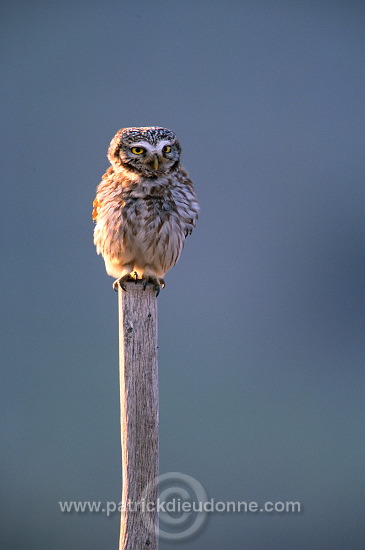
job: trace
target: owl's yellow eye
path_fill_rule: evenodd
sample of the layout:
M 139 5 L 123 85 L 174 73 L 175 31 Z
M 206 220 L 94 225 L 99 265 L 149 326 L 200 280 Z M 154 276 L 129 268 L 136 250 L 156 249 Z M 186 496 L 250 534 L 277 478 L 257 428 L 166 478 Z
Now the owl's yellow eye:
M 162 150 L 164 153 L 168 153 L 171 152 L 171 146 L 166 146 L 168 145 L 164 146 Z
M 133 154 L 139 155 L 143 153 L 144 153 L 144 148 L 142 147 L 132 147 L 131 150 Z

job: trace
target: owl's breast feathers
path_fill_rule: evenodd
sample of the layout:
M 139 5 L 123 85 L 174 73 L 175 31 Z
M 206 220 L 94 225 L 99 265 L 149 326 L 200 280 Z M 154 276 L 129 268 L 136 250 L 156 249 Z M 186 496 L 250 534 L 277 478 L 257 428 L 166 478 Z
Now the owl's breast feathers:
M 94 238 L 98 253 L 121 262 L 132 256 L 149 264 L 154 260 L 160 267 L 160 271 L 165 272 L 175 264 L 183 247 L 187 235 L 191 233 L 197 218 L 199 209 L 192 183 L 183 167 L 171 174 L 157 178 L 145 178 L 133 179 L 124 173 L 115 172 L 111 166 L 99 184 L 93 206 L 92 218 L 96 223 Z

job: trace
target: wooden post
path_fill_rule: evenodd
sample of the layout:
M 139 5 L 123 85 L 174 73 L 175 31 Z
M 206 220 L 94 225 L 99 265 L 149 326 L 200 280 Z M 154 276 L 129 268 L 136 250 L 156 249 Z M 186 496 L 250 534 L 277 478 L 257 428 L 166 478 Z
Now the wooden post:
M 158 515 L 156 509 L 152 509 L 157 503 L 158 449 L 158 373 L 157 350 L 157 306 L 156 291 L 149 285 L 144 292 L 141 284 L 127 283 L 127 291 L 118 289 L 119 314 L 120 391 L 121 413 L 121 432 L 123 479 L 122 508 L 119 550 L 158 550 Z M 142 502 L 148 486 L 148 503 Z

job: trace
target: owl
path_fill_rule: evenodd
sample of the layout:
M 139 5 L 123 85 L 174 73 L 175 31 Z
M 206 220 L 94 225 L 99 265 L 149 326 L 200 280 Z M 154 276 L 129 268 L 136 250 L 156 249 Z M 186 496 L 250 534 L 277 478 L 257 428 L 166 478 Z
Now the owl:
M 108 152 L 108 158 L 111 164 L 98 187 L 93 206 L 93 219 L 96 223 L 94 231 L 94 243 L 98 253 L 103 256 L 107 273 L 116 279 L 112 287 L 117 291 L 119 286 L 125 291 L 127 281 L 142 281 L 144 290 L 149 283 L 154 286 L 157 295 L 164 286 L 164 277 L 167 271 L 175 265 L 179 258 L 187 236 L 192 232 L 198 217 L 199 208 L 193 185 L 186 171 L 180 164 L 181 146 L 173 131 L 162 127 L 130 127 L 119 130 L 111 142 Z

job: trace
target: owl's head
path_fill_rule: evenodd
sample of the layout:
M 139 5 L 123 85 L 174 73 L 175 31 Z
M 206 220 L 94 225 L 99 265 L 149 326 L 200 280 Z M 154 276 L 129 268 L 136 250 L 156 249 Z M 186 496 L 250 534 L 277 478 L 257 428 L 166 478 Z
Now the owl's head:
M 176 136 L 171 130 L 160 127 L 131 127 L 119 130 L 111 142 L 108 152 L 108 158 L 116 171 L 124 170 L 128 170 L 139 173 L 146 177 L 154 177 L 169 173 L 177 169 L 180 160 L 181 148 Z

